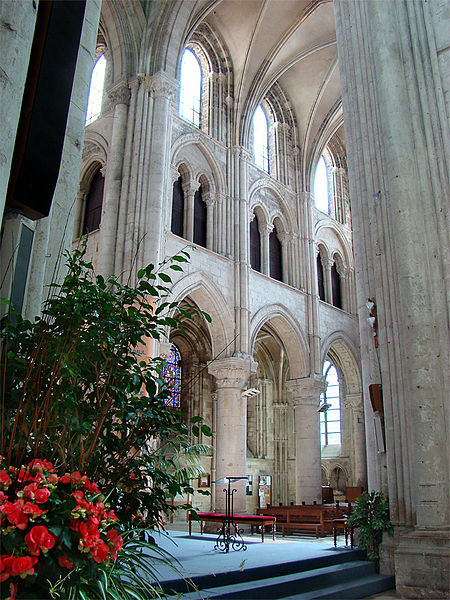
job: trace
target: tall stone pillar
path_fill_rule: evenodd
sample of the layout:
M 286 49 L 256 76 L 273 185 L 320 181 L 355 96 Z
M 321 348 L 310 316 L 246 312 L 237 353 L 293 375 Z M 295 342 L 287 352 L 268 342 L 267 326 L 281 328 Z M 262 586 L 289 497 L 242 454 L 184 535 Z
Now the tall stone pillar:
M 149 162 L 147 196 L 148 196 L 145 219 L 146 228 L 144 242 L 144 264 L 148 262 L 158 264 L 163 224 L 163 206 L 165 199 L 165 193 L 167 189 L 166 181 L 170 174 L 170 164 L 169 160 L 170 148 L 171 120 L 171 111 L 178 89 L 178 81 L 163 72 L 158 72 L 150 78 L 150 91 L 152 102 L 151 128 L 148 158 Z
M 130 97 L 130 90 L 127 82 L 122 82 L 110 91 L 108 95 L 110 100 L 114 106 L 114 112 L 111 139 L 106 168 L 105 185 L 102 210 L 98 258 L 98 271 L 104 275 L 110 275 L 114 273 L 118 219 L 122 180 L 122 175 L 128 108 Z
M 331 274 L 331 270 L 334 261 L 331 259 L 327 259 L 329 260 L 323 261 L 324 288 L 325 292 L 325 299 L 328 304 L 333 304 L 332 285 Z
M 184 238 L 190 241 L 193 241 L 194 235 L 194 199 L 196 191 L 200 188 L 200 182 L 187 182 L 183 184 L 184 202 Z
M 343 401 L 344 407 L 349 411 L 350 415 L 349 421 L 352 441 L 350 451 L 350 455 L 352 458 L 353 484 L 367 488 L 367 474 L 366 451 L 365 431 L 363 407 L 361 394 L 347 394 Z
M 287 389 L 291 392 L 294 404 L 295 414 L 296 446 L 296 503 L 300 504 L 304 501 L 309 504 L 322 502 L 321 487 L 321 461 L 319 416 L 318 410 L 320 394 L 326 389 L 326 383 L 322 376 L 314 375 L 309 377 L 287 381 Z
M 216 203 L 215 193 L 210 192 L 203 194 L 203 200 L 207 207 L 207 233 L 206 246 L 208 250 L 214 250 L 215 237 L 214 232 L 214 207 Z
M 396 526 L 395 539 L 388 538 L 389 550 L 380 568 L 395 573 L 397 589 L 403 597 L 448 597 L 449 546 L 448 541 L 449 510 L 448 359 L 448 154 L 449 131 L 446 98 L 450 91 L 448 72 L 449 39 L 448 6 L 445 1 L 397 1 L 355 2 L 351 0 L 334 0 L 336 27 L 347 148 L 360 325 L 361 333 L 367 328 L 365 301 L 374 297 L 377 306 L 378 346 L 374 352 L 373 343 L 361 343 L 366 412 L 371 413 L 367 387 L 372 383 L 382 383 L 388 483 L 391 519 Z
M 215 474 L 216 480 L 228 476 L 247 476 L 246 460 L 247 452 L 247 401 L 242 396 L 242 391 L 250 376 L 250 369 L 256 370 L 256 363 L 247 359 L 231 357 L 212 361 L 208 367 L 208 372 L 215 377 L 217 398 L 216 405 L 216 449 Z M 246 512 L 246 491 L 245 480 L 234 485 L 237 491 L 234 495 L 234 512 Z M 215 510 L 219 512 L 225 512 L 225 495 L 222 491 L 222 484 L 217 484 L 215 492 Z

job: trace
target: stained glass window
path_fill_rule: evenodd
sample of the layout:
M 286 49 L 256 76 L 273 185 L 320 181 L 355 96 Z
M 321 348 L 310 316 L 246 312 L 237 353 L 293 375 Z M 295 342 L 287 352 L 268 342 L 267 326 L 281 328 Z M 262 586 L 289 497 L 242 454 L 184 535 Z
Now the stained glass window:
M 162 370 L 162 375 L 170 391 L 170 395 L 166 398 L 165 403 L 169 406 L 179 408 L 181 401 L 181 356 L 177 347 L 173 344 L 172 344 L 168 355 Z
M 326 403 L 330 406 L 324 412 L 320 412 L 320 428 L 321 446 L 330 445 L 341 445 L 341 424 L 340 401 L 340 386 L 337 368 L 328 360 L 324 362 L 323 374 L 328 385 L 326 391 L 320 395 L 320 404 Z

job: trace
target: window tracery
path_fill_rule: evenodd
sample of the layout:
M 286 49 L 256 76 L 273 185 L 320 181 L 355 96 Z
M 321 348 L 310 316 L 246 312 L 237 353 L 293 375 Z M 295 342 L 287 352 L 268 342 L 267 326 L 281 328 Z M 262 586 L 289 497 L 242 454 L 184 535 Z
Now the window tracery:
M 180 71 L 180 87 L 179 110 L 179 114 L 181 118 L 190 123 L 196 127 L 200 128 L 201 103 L 202 75 L 200 64 L 194 53 L 187 47 L 183 53 Z

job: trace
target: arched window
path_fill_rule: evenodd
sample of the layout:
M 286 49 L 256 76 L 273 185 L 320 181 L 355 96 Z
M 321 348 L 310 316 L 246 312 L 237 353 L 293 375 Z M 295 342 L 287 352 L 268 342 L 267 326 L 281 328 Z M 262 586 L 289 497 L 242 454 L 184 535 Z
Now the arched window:
M 171 225 L 171 232 L 178 236 L 183 237 L 184 209 L 184 194 L 182 186 L 182 179 L 181 174 L 178 179 L 174 182 L 173 187 L 172 212 Z
M 332 304 L 336 307 L 342 309 L 342 304 L 341 287 L 340 276 L 336 266 L 336 263 L 334 262 L 331 268 L 331 275 L 332 297 Z
M 165 404 L 169 406 L 179 408 L 181 404 L 181 378 L 182 374 L 181 355 L 177 347 L 173 344 L 172 344 L 168 355 L 162 367 L 162 376 L 170 392 L 168 397 L 165 400 Z
M 180 92 L 179 113 L 180 117 L 197 127 L 200 127 L 201 91 L 201 69 L 200 64 L 195 55 L 191 50 L 185 49 L 182 56 L 180 74 Z
M 89 90 L 87 109 L 85 124 L 88 125 L 97 119 L 101 112 L 104 82 L 106 65 L 106 60 L 103 54 L 101 54 L 95 64 L 92 72 Z
M 324 157 L 322 154 L 318 162 L 315 174 L 314 183 L 314 189 L 315 205 L 317 209 L 329 215 L 329 202 L 328 179 L 328 174 L 327 165 Z
M 323 369 L 323 375 L 328 385 L 326 391 L 321 394 L 320 399 L 320 404 L 325 408 L 320 413 L 320 430 L 321 446 L 334 445 L 341 445 L 341 423 L 340 400 L 340 386 L 338 374 L 336 367 L 328 360 L 326 360 Z
M 92 179 L 86 201 L 84 217 L 84 222 L 83 233 L 87 234 L 99 228 L 101 219 L 102 207 L 104 188 L 104 177 L 99 167 Z
M 318 253 L 316 261 L 317 263 L 317 272 L 318 288 L 318 292 L 320 300 L 325 301 L 324 275 L 322 261 L 320 253 Z
M 276 228 L 274 227 L 273 231 L 269 234 L 269 253 L 270 273 L 270 277 L 279 281 L 283 281 L 282 274 L 282 249 L 280 241 L 279 241 Z
M 193 239 L 194 243 L 206 248 L 207 238 L 207 206 L 202 197 L 202 187 L 201 185 L 194 195 L 194 224 Z
M 258 220 L 257 216 L 255 215 L 253 220 L 250 223 L 250 263 L 252 268 L 257 271 L 261 272 L 261 244 Z
M 257 166 L 269 174 L 268 142 L 268 124 L 266 115 L 261 105 L 258 105 L 253 116 L 253 147 L 254 161 Z

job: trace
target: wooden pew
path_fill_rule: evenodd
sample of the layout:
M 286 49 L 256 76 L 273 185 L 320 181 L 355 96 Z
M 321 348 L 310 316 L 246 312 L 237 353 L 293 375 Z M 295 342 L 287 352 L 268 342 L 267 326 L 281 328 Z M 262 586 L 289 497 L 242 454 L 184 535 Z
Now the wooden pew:
M 287 522 L 278 524 L 280 525 L 283 537 L 286 532 L 292 533 L 296 532 L 303 533 L 315 533 L 316 538 L 325 536 L 324 511 L 321 505 L 303 505 L 301 506 L 291 506 L 287 512 Z
M 239 524 L 251 525 L 252 534 L 254 526 L 259 526 L 261 534 L 262 542 L 264 542 L 264 535 L 265 527 L 270 526 L 272 534 L 272 539 L 275 540 L 277 517 L 269 515 L 238 515 L 233 515 L 232 522 L 234 525 Z M 215 522 L 223 524 L 226 520 L 226 515 L 221 513 L 188 512 L 189 534 L 191 537 L 192 529 L 192 521 L 200 521 L 200 533 L 203 534 L 203 524 L 206 522 Z

